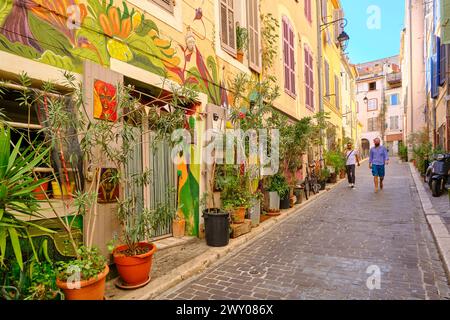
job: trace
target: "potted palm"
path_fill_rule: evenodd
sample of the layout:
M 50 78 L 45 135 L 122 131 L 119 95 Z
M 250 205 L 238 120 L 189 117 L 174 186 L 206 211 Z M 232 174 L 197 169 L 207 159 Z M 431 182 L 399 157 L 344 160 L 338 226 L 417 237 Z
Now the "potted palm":
M 236 28 L 236 38 L 237 56 L 237 60 L 242 63 L 243 62 L 244 52 L 248 47 L 248 30 L 245 28 L 239 26 L 239 24 Z
M 321 186 L 321 190 L 325 190 L 326 186 L 326 183 L 329 179 L 331 174 L 330 170 L 326 167 L 322 169 L 321 169 L 319 178 L 319 182 Z

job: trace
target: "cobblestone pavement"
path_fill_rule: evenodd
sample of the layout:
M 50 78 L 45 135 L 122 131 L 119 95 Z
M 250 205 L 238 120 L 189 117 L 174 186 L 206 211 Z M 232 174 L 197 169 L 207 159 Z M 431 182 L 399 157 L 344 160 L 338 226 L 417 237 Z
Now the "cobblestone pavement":
M 239 253 L 226 257 L 196 278 L 183 283 L 165 294 L 162 299 L 346 299 L 450 299 L 450 288 L 433 239 L 425 219 L 409 169 L 408 164 L 399 164 L 394 161 L 388 166 L 385 189 L 376 195 L 372 190 L 372 181 L 367 162 L 357 170 L 357 189 L 351 190 L 343 183 L 298 214 L 276 226 L 272 231 L 249 245 Z M 377 266 L 381 272 L 381 289 L 369 290 L 366 284 L 367 280 L 373 273 L 367 273 L 369 266 Z

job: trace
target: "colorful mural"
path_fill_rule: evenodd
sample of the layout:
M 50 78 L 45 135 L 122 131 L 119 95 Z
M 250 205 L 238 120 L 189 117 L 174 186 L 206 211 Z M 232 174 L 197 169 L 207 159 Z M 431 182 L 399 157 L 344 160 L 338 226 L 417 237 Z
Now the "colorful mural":
M 183 44 L 163 37 L 156 23 L 142 12 L 124 2 L 109 0 L 0 0 L 0 50 L 7 52 L 73 72 L 82 73 L 82 60 L 90 60 L 108 68 L 112 59 L 117 59 L 192 88 L 207 95 L 209 102 L 218 105 L 228 105 L 228 100 L 224 80 L 219 78 L 219 72 L 215 56 L 210 55 L 205 60 L 195 40 L 206 40 L 206 29 L 202 6 L 193 9 L 194 19 L 190 22 L 194 25 L 201 23 L 204 34 L 198 35 L 188 26 Z M 190 164 L 195 154 L 201 151 L 201 145 L 191 145 L 191 154 L 181 155 L 184 159 L 178 167 L 179 179 L 178 195 L 179 203 L 186 218 L 187 235 L 198 235 L 199 211 L 199 191 L 200 165 Z M 95 84 L 94 105 L 94 118 L 116 121 L 117 115 L 114 111 L 114 90 L 107 83 L 97 80 Z M 194 122 L 189 124 L 190 128 L 201 131 L 200 121 L 196 123 L 193 115 L 188 115 Z

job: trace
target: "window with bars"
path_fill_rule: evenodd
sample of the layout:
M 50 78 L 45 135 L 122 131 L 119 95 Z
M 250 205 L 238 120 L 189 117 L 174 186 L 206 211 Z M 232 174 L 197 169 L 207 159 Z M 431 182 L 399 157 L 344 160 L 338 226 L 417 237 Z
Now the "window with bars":
M 305 65 L 304 69 L 305 77 L 305 101 L 306 107 L 307 107 L 312 110 L 314 110 L 314 75 L 313 69 L 314 71 L 313 59 L 312 54 L 309 48 L 305 45 L 304 53 L 305 59 Z
M 286 17 L 283 17 L 282 22 L 282 29 L 283 49 L 284 71 L 285 84 L 285 88 L 286 92 L 292 96 L 296 96 L 295 83 L 295 59 L 294 36 L 294 31 L 292 25 Z
M 247 0 L 247 19 L 249 38 L 249 46 L 248 50 L 249 56 L 249 64 L 250 68 L 257 72 L 261 72 L 261 53 L 260 34 L 259 11 L 259 0 Z
M 150 1 L 158 5 L 162 8 L 171 13 L 174 13 L 174 8 L 175 4 L 174 0 L 152 0 Z
M 304 10 L 305 16 L 310 24 L 312 21 L 312 5 L 311 0 L 304 0 Z
M 439 85 L 442 86 L 445 84 L 446 79 L 447 65 L 446 60 L 447 62 L 447 47 L 445 44 L 441 44 L 440 49 L 440 59 L 439 64 L 440 62 L 440 68 Z
M 236 46 L 236 42 L 235 9 L 234 0 L 220 0 L 220 35 L 222 48 L 231 54 L 235 56 L 237 51 Z

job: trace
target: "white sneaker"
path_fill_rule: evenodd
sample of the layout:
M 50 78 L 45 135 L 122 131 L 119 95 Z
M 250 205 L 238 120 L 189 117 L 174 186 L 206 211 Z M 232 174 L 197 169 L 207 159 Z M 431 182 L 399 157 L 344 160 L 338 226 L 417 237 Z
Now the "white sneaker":
M 349 184 L 349 188 L 352 188 L 354 186 L 351 184 Z

